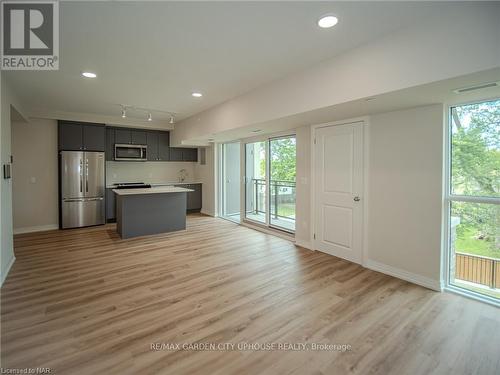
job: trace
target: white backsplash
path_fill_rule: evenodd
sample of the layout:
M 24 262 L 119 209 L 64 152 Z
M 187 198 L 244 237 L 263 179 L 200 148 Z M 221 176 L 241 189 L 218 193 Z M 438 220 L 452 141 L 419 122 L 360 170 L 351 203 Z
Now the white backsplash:
M 114 183 L 127 182 L 143 182 L 148 183 L 179 182 L 180 170 L 185 169 L 187 172 L 186 182 L 190 182 L 195 181 L 194 171 L 194 167 L 196 163 L 192 162 L 122 162 L 106 161 L 106 184 L 110 185 Z

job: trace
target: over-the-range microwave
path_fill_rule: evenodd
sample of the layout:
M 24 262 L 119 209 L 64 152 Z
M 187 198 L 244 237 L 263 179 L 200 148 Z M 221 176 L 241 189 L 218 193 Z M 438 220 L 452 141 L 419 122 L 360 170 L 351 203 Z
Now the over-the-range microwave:
M 118 161 L 147 161 L 147 145 L 122 144 L 115 144 L 114 159 Z

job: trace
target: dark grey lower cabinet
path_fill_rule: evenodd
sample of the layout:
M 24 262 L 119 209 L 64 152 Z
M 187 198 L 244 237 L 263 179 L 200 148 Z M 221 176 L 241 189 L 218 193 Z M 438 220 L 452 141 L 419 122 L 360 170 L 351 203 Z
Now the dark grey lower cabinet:
M 114 190 L 110 188 L 106 188 L 106 220 L 107 222 L 111 222 L 116 220 L 116 204 L 115 193 L 111 190 Z
M 176 185 L 174 186 L 182 187 L 188 189 L 195 190 L 191 192 L 187 192 L 187 211 L 195 212 L 196 211 L 200 211 L 202 207 L 202 184 L 183 184 L 181 185 Z
M 199 184 L 186 184 L 176 185 L 174 186 L 190 189 L 195 191 L 192 192 L 187 192 L 187 212 L 199 212 L 202 207 L 202 183 Z M 112 222 L 116 221 L 116 196 L 112 188 L 106 188 L 106 222 Z

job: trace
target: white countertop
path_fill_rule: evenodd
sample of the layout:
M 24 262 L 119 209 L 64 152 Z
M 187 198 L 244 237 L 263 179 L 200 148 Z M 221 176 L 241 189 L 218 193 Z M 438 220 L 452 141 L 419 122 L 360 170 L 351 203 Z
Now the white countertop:
M 161 182 L 151 183 L 145 182 L 145 184 L 148 184 L 152 186 L 153 187 L 164 186 L 181 185 L 198 184 L 202 184 L 202 182 L 194 181 L 196 182 Z M 116 185 L 114 184 L 110 184 L 105 187 L 113 189 L 116 188 Z
M 179 187 L 169 186 L 165 186 L 163 187 L 159 187 L 132 189 L 113 189 L 113 192 L 118 195 L 129 195 L 160 194 L 171 193 L 186 192 L 190 192 L 194 190 Z

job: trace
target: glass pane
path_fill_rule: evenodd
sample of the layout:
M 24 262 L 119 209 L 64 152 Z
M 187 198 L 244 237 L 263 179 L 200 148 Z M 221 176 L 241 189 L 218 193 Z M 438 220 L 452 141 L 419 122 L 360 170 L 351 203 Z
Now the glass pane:
M 480 203 L 460 202 L 451 202 L 450 237 L 450 283 L 477 292 L 500 299 L 500 205 Z
M 290 231 L 295 231 L 295 215 L 296 193 L 296 141 L 295 137 L 286 137 L 288 138 L 270 139 L 270 193 L 270 224 L 277 227 Z
M 245 190 L 245 217 L 248 219 L 258 221 L 266 224 L 266 142 L 256 142 L 254 143 L 249 143 L 245 145 L 245 173 L 246 177 Z
M 500 100 L 452 107 L 451 116 L 451 194 L 496 197 L 500 197 Z
M 222 216 L 234 221 L 240 221 L 240 143 L 229 143 L 222 145 L 222 182 L 221 186 L 222 190 Z

